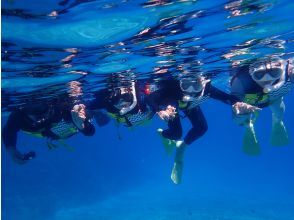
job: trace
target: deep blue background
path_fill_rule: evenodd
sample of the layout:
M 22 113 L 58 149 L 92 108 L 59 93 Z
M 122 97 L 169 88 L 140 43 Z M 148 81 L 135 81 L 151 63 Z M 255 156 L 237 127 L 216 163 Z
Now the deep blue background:
M 293 102 L 294 95 L 293 91 L 285 97 L 286 108 L 285 121 L 291 141 L 288 147 L 270 147 L 271 114 L 269 109 L 264 109 L 256 124 L 256 131 L 263 153 L 257 157 L 246 156 L 242 151 L 242 138 L 245 130 L 233 122 L 230 107 L 211 99 L 201 106 L 207 119 L 209 131 L 186 150 L 182 185 L 174 185 L 170 179 L 174 156 L 167 156 L 156 131 L 160 127 L 165 128 L 165 123 L 156 118 L 149 126 L 139 127 L 131 131 L 124 127 L 118 128 L 123 140 L 118 139 L 118 129 L 114 122 L 102 128 L 97 128 L 95 137 L 85 137 L 80 134 L 69 139 L 67 143 L 74 148 L 73 153 L 63 147 L 49 151 L 44 140 L 19 133 L 18 146 L 23 152 L 34 150 L 38 153 L 35 159 L 22 166 L 13 163 L 2 146 L 2 219 L 7 220 L 157 220 L 217 220 L 294 220 L 294 164 L 293 160 L 294 152 Z M 81 76 L 70 72 L 74 70 L 81 70 L 88 73 L 81 83 L 85 93 L 101 88 L 100 82 L 114 72 L 131 70 L 137 78 L 155 76 L 155 69 L 164 70 L 169 62 L 168 69 L 172 71 L 181 65 L 188 65 L 187 69 L 192 72 L 215 73 L 218 86 L 228 90 L 226 77 L 233 61 L 255 58 L 274 54 L 288 60 L 293 54 L 293 2 L 284 0 L 276 1 L 243 1 L 244 5 L 229 10 L 225 9 L 230 0 L 200 1 L 192 3 L 179 3 L 145 7 L 146 1 L 105 0 L 86 3 L 72 0 L 64 6 L 58 5 L 59 1 L 48 1 L 29 0 L 25 1 L 3 1 L 2 26 L 2 91 L 5 102 L 2 111 L 2 128 L 7 119 L 3 116 L 10 107 L 24 102 L 23 97 L 36 90 L 35 98 L 40 98 L 40 91 L 47 91 L 50 95 L 58 95 L 60 91 L 69 90 L 63 86 Z M 74 54 L 64 50 L 74 46 L 78 52 L 67 67 L 62 60 Z M 243 16 L 231 16 L 235 9 L 241 9 Z M 152 32 L 138 37 L 137 33 L 150 28 Z M 47 16 L 55 9 L 60 14 L 55 18 Z M 201 61 L 203 65 L 194 69 L 194 61 Z M 185 130 L 189 129 L 189 123 L 186 118 L 183 122 Z M 13 14 L 15 9 L 22 9 L 23 13 Z M 98 31 L 101 24 L 106 30 Z M 228 59 L 223 57 L 234 54 Z
M 262 149 L 262 154 L 257 157 L 251 157 L 243 154 L 241 148 L 243 129 L 232 122 L 230 107 L 216 101 L 211 100 L 203 104 L 202 108 L 207 118 L 209 129 L 206 135 L 189 147 L 186 153 L 185 164 L 182 184 L 177 186 L 173 185 L 169 177 L 172 166 L 173 158 L 166 155 L 155 129 L 166 125 L 155 117 L 151 125 L 144 127 L 137 127 L 133 132 L 123 127 L 118 128 L 123 140 L 118 140 L 117 127 L 112 123 L 103 128 L 97 128 L 96 136 L 88 138 L 78 134 L 66 142 L 74 148 L 73 153 L 64 148 L 48 150 L 44 139 L 39 139 L 20 134 L 18 144 L 23 151 L 34 149 L 37 153 L 37 158 L 22 166 L 14 164 L 2 147 L 2 211 L 3 219 L 53 219 L 59 209 L 90 205 L 117 196 L 121 193 L 139 188 L 142 197 L 154 196 L 154 200 L 158 195 L 156 190 L 160 189 L 161 196 L 172 192 L 171 199 L 181 195 L 183 207 L 192 206 L 189 201 L 185 201 L 185 195 L 197 198 L 200 194 L 209 201 L 220 200 L 225 203 L 228 198 L 233 198 L 243 201 L 259 201 L 259 203 L 270 201 L 275 201 L 279 206 L 291 205 L 289 210 L 293 215 L 294 181 L 293 174 L 294 164 L 293 160 L 294 150 L 293 146 L 294 130 L 292 125 L 294 106 L 291 102 L 293 98 L 293 92 L 285 98 L 287 109 L 285 116 L 285 122 L 292 140 L 288 147 L 272 147 L 269 143 L 271 127 L 271 117 L 269 109 L 264 109 L 256 124 L 256 130 Z M 137 201 L 138 206 L 144 206 L 145 200 Z M 184 119 L 184 130 L 189 128 L 188 122 Z M 150 190 L 143 191 L 145 186 L 150 186 Z M 116 216 L 114 206 L 112 215 Z M 223 204 L 217 203 L 216 207 Z

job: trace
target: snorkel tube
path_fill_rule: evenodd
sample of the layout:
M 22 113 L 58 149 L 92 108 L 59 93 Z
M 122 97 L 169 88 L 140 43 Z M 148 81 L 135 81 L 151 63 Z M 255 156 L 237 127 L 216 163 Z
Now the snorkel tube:
M 132 91 L 131 89 L 133 97 L 133 102 L 130 106 L 126 107 L 123 107 L 119 112 L 120 115 L 123 115 L 129 112 L 133 109 L 134 109 L 137 104 L 137 100 L 135 88 L 135 82 L 132 82 Z

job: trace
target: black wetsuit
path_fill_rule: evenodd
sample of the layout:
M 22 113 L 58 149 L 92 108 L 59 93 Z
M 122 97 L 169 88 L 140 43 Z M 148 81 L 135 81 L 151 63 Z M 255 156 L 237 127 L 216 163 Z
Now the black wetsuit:
M 186 94 L 181 90 L 180 85 L 178 80 L 169 80 L 164 82 L 159 83 L 158 90 L 148 96 L 149 102 L 153 109 L 157 112 L 166 108 L 167 105 L 175 106 L 179 109 L 183 111 L 190 121 L 192 125 L 192 127 L 184 138 L 184 142 L 189 145 L 199 138 L 205 134 L 208 128 L 206 120 L 204 115 L 199 105 L 207 98 L 211 98 L 216 99 L 228 104 L 233 104 L 239 100 L 235 97 L 230 95 L 212 86 L 210 82 L 205 85 L 203 96 L 200 100 L 199 98 L 199 103 L 183 102 L 183 98 Z M 177 114 L 175 118 L 168 121 L 168 128 L 161 133 L 166 138 L 174 140 L 180 139 L 182 136 L 182 128 L 179 114 Z M 195 95 L 200 96 L 201 92 Z
M 8 150 L 13 150 L 17 151 L 16 145 L 17 143 L 17 133 L 21 130 L 40 137 L 46 137 L 50 139 L 62 139 L 67 138 L 75 134 L 79 131 L 85 135 L 90 136 L 95 133 L 95 129 L 88 119 L 84 123 L 84 129 L 80 130 L 77 129 L 72 120 L 71 113 L 71 109 L 64 108 L 60 108 L 60 106 L 55 106 L 50 105 L 43 107 L 45 111 L 34 115 L 34 106 L 30 106 L 30 110 L 23 108 L 21 108 L 12 112 L 9 117 L 7 122 L 4 127 L 2 133 L 3 141 Z

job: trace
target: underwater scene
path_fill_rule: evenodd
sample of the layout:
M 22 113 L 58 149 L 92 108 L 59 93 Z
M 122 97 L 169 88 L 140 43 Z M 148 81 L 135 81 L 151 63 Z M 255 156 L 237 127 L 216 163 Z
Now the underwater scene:
M 6 220 L 294 220 L 294 125 L 293 85 L 294 81 L 294 2 L 284 0 L 80 0 L 3 0 L 1 7 L 2 16 L 1 41 L 1 146 L 1 219 Z

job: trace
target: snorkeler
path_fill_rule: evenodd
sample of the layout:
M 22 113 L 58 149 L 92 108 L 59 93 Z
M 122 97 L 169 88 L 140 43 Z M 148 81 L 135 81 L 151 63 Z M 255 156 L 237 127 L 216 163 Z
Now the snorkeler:
M 222 91 L 213 86 L 212 85 L 210 80 L 205 79 L 205 76 L 188 77 L 177 80 L 172 79 L 166 81 L 160 85 L 158 90 L 152 93 L 148 96 L 149 102 L 153 109 L 158 113 L 159 117 L 168 122 L 168 129 L 165 130 L 161 129 L 157 129 L 162 139 L 164 145 L 168 153 L 171 153 L 172 149 L 176 146 L 176 152 L 173 169 L 171 174 L 171 178 L 174 183 L 178 184 L 181 182 L 184 152 L 187 146 L 192 144 L 196 140 L 203 136 L 206 132 L 208 128 L 205 117 L 199 105 L 209 98 L 211 98 L 219 100 L 230 105 L 238 101 L 237 98 Z M 180 119 L 179 110 L 181 110 L 190 121 L 193 126 L 182 140 L 182 128 Z
M 231 90 L 232 94 L 237 96 L 241 100 L 246 103 L 252 105 L 250 108 L 244 107 L 242 103 L 236 103 L 233 107 L 233 111 L 235 114 L 235 118 L 237 123 L 246 127 L 246 131 L 243 140 L 243 148 L 244 152 L 250 155 L 256 155 L 260 154 L 260 146 L 255 134 L 254 125 L 258 115 L 258 111 L 268 106 L 269 106 L 272 112 L 272 129 L 270 142 L 274 146 L 286 146 L 289 142 L 287 131 L 284 125 L 283 118 L 285 110 L 285 105 L 283 101 L 283 96 L 289 92 L 291 85 L 294 81 L 293 66 L 290 60 L 286 61 L 276 57 L 269 58 L 256 61 L 250 65 L 235 67 L 235 73 L 231 81 Z
M 23 164 L 37 156 L 35 152 L 31 151 L 27 153 L 21 153 L 17 148 L 17 134 L 20 130 L 37 137 L 44 137 L 48 138 L 48 146 L 54 147 L 57 146 L 50 141 L 55 140 L 60 140 L 65 139 L 79 132 L 79 131 L 88 136 L 92 136 L 95 132 L 95 128 L 86 117 L 85 106 L 82 104 L 76 104 L 72 109 L 69 107 L 67 102 L 50 104 L 46 103 L 26 105 L 25 107 L 19 108 L 11 113 L 6 124 L 5 125 L 2 133 L 3 141 L 8 152 L 14 161 L 20 164 Z
M 124 85 L 116 86 L 117 87 L 112 86 L 109 88 L 103 89 L 99 91 L 94 94 L 95 99 L 87 105 L 87 109 L 93 113 L 94 117 L 96 117 L 96 111 L 98 110 L 105 109 L 108 115 L 112 118 L 116 120 L 119 124 L 123 124 L 128 127 L 130 127 L 143 124 L 151 119 L 155 113 L 151 109 L 146 103 L 145 97 L 146 96 L 140 87 L 139 83 L 134 81 L 124 82 Z

